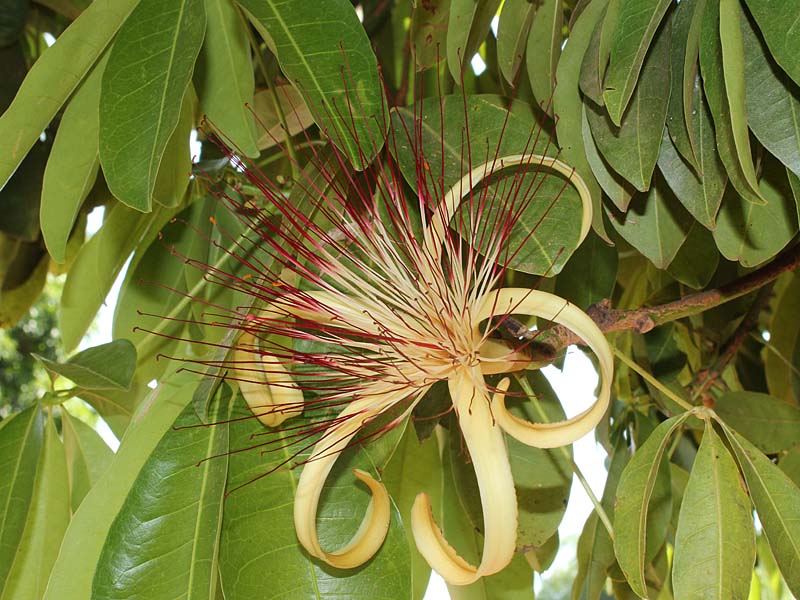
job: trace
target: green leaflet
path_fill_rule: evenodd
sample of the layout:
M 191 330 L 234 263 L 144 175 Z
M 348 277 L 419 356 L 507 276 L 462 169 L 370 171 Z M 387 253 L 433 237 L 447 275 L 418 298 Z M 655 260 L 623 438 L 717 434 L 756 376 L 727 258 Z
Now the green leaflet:
M 562 30 L 563 22 L 563 9 L 559 0 L 542 0 L 537 6 L 532 20 L 526 48 L 526 63 L 527 71 L 534 97 L 539 105 L 544 107 L 549 114 L 553 114 L 553 98 L 556 72 L 560 57 L 563 38 Z
M 797 49 L 800 45 L 800 31 L 796 28 L 797 10 L 795 5 L 777 0 L 744 0 L 747 6 L 753 15 L 765 39 L 774 58 L 787 74 L 793 79 L 796 84 L 800 85 L 800 56 L 798 56 Z
M 65 362 L 60 363 L 46 359 L 42 357 L 37 357 L 51 373 L 63 376 L 71 380 L 80 387 L 89 390 L 102 390 L 106 389 L 129 390 L 134 374 L 136 366 L 136 351 L 134 347 L 128 340 L 119 339 L 109 343 L 86 349 L 75 355 Z
M 762 352 L 764 360 L 765 375 L 770 394 L 783 401 L 798 403 L 797 392 L 800 375 L 794 370 L 798 366 L 793 361 L 800 331 L 800 320 L 796 319 L 800 311 L 800 277 L 796 273 L 781 294 L 774 308 L 769 325 L 771 336 L 769 341 Z
M 71 416 L 62 406 L 62 429 L 69 480 L 72 513 L 74 513 L 87 493 L 103 475 L 113 459 L 114 454 L 95 430 L 79 419 Z
M 761 393 L 741 391 L 742 392 L 727 392 L 714 403 L 714 410 L 729 427 L 746 438 L 766 454 L 774 454 L 788 450 L 800 443 L 800 409 L 791 401 L 780 400 L 769 395 Z
M 542 8 L 527 0 L 505 0 L 499 19 L 497 37 L 497 53 L 500 70 L 506 81 L 513 84 L 515 80 L 515 76 L 522 62 L 529 37 L 529 33 L 534 14 Z M 537 56 L 537 60 L 541 60 L 541 56 Z

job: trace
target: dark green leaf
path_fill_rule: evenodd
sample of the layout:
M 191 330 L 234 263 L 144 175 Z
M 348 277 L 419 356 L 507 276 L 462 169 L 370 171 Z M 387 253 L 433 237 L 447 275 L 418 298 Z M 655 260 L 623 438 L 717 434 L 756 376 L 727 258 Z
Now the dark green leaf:
M 61 120 L 44 174 L 42 185 L 40 219 L 42 233 L 49 252 L 56 262 L 62 263 L 66 262 L 66 249 L 69 237 L 84 201 L 94 184 L 99 167 L 98 146 L 98 115 L 101 79 L 107 61 L 105 57 L 98 62 L 70 100 Z
M 604 85 L 604 98 L 606 107 L 613 123 L 619 126 L 633 93 L 648 50 L 658 27 L 671 3 L 670 0 L 630 0 L 621 4 L 610 52 L 610 62 L 605 74 Z M 669 81 L 668 65 L 666 71 L 667 78 L 661 80 L 662 99 L 667 100 L 667 95 L 663 93 L 664 81 Z
M 603 106 L 604 102 L 602 94 L 602 72 L 607 63 L 608 55 L 601 56 L 601 40 L 604 32 L 606 20 L 609 16 L 607 9 L 603 19 L 599 21 L 594 30 L 588 47 L 581 64 L 579 87 L 586 97 L 599 106 Z M 610 6 L 618 6 L 620 2 L 612 2 Z M 612 28 L 616 24 L 611 22 Z
M 497 54 L 501 73 L 506 81 L 513 84 L 524 55 L 529 36 L 532 20 L 536 11 L 543 8 L 527 0 L 505 0 L 499 19 L 497 34 Z M 542 56 L 538 56 L 536 60 L 541 60 Z
M 44 600 L 85 600 L 91 597 L 92 578 L 108 531 L 121 508 L 139 472 L 157 444 L 189 401 L 196 382 L 196 376 L 186 373 L 163 382 L 137 414 L 109 468 L 98 482 L 89 492 L 74 515 L 62 544 L 62 549 L 52 571 Z
M 39 220 L 40 208 L 39 201 L 42 190 L 42 180 L 52 145 L 52 138 L 48 139 L 42 142 L 37 142 L 22 162 L 18 169 L 6 184 L 0 191 L 0 213 L 4 215 L 0 223 L 0 231 L 22 241 L 36 242 L 39 237 Z
M 725 17 L 726 49 L 724 58 L 721 37 L 720 7 L 718 2 L 707 2 L 702 23 L 700 47 L 700 63 L 705 94 L 714 122 L 718 151 L 732 184 L 740 195 L 750 202 L 764 204 L 757 183 L 748 138 L 745 109 L 744 72 L 744 62 L 740 52 L 741 38 L 737 46 L 736 38 L 739 19 L 738 6 L 729 7 L 726 11 L 737 13 Z M 740 97 L 730 97 L 729 93 L 737 89 L 740 83 L 742 88 Z M 728 73 L 732 82 L 728 88 Z
M 4 13 L 0 18 L 0 47 L 5 47 L 15 42 L 22 32 L 29 12 L 29 4 L 28 0 L 8 0 L 3 3 L 2 9 Z
M 716 270 L 719 263 L 719 254 L 712 234 L 698 222 L 694 222 L 690 227 L 687 237 L 667 269 L 668 273 L 674 278 L 681 283 L 695 289 L 701 289 L 708 285 Z
M 566 46 L 558 63 L 557 78 L 560 83 L 556 88 L 553 94 L 554 113 L 559 116 L 556 132 L 564 160 L 573 167 L 586 183 L 592 195 L 593 216 L 592 227 L 599 236 L 608 241 L 603 220 L 601 197 L 601 189 L 594 177 L 586 157 L 581 126 L 583 105 L 578 83 L 581 65 L 595 27 L 602 16 L 608 0 L 596 0 L 586 7 L 575 22 L 570 32 L 570 42 Z
M 800 595 L 800 518 L 800 489 L 773 463 L 745 439 L 726 429 L 727 437 L 733 448 L 744 476 L 764 532 L 780 569 L 791 592 Z
M 794 274 L 788 284 L 781 293 L 774 307 L 772 317 L 769 324 L 770 339 L 763 352 L 765 376 L 769 392 L 778 399 L 796 404 L 798 400 L 796 392 L 800 377 L 797 361 L 793 361 L 794 355 L 800 336 L 800 321 L 797 317 L 800 312 L 800 276 Z
M 638 194 L 631 203 L 627 212 L 623 216 L 609 210 L 609 216 L 613 225 L 623 238 L 651 261 L 658 269 L 665 269 L 670 265 L 688 235 L 692 222 L 691 217 L 680 204 L 659 174 L 657 172 L 654 182 L 647 194 Z
M 746 0 L 746 4 L 756 21 L 769 47 L 771 53 L 777 62 L 796 83 L 800 86 L 800 57 L 796 49 L 800 46 L 800 32 L 797 28 L 797 11 L 795 5 L 779 0 Z
M 800 176 L 800 87 L 789 79 L 772 61 L 765 45 L 759 37 L 749 19 L 745 18 L 741 20 L 744 40 L 745 72 L 748 123 L 754 134 L 765 147 L 784 164 L 796 174 Z
M 720 251 L 728 260 L 737 261 L 745 267 L 757 266 L 775 256 L 794 236 L 798 230 L 796 207 L 785 168 L 772 157 L 767 154 L 764 158 L 762 178 L 759 185 L 761 196 L 767 200 L 767 204 L 758 204 L 745 200 L 730 190 L 725 194 L 714 234 L 715 240 Z
M 191 405 L 186 406 L 171 428 L 166 432 L 141 469 L 110 529 L 100 556 L 92 586 L 93 597 L 110 600 L 134 596 L 153 599 L 182 597 L 188 600 L 214 600 L 210 595 L 217 577 L 215 556 L 222 523 L 222 504 L 227 472 L 228 421 L 233 404 L 229 388 L 225 386 L 211 409 L 212 422 L 224 421 L 218 425 L 202 427 Z M 168 571 L 171 577 L 166 578 L 160 575 Z
M 268 32 L 273 41 L 282 70 L 302 93 L 317 122 L 337 146 L 346 153 L 356 168 L 364 168 L 382 147 L 386 128 L 382 118 L 386 113 L 385 102 L 379 82 L 376 59 L 366 34 L 348 0 L 320 0 L 310 3 L 305 0 L 239 0 L 239 4 Z
M 42 449 L 36 469 L 36 478 L 23 533 L 10 571 L 0 594 L 2 600 L 38 599 L 42 597 L 52 568 L 58 554 L 61 542 L 70 520 L 70 508 L 67 471 L 64 450 L 51 415 L 45 427 Z
M 585 310 L 591 305 L 604 299 L 611 298 L 614 290 L 618 263 L 618 255 L 616 250 L 607 244 L 592 232 L 587 237 L 575 252 L 556 280 L 556 293 Z
M 102 390 L 106 389 L 129 390 L 136 365 L 136 349 L 130 341 L 123 339 L 118 339 L 109 343 L 86 349 L 75 355 L 65 362 L 60 363 L 38 356 L 39 361 L 51 372 L 65 377 L 71 380 L 80 387 L 89 390 Z
M 0 248 L 8 253 L 2 258 L 9 262 L 0 269 L 0 327 L 9 327 L 15 324 L 24 315 L 39 296 L 45 284 L 50 263 L 49 257 L 39 243 L 19 242 L 11 239 L 0 233 Z
M 670 480 L 668 463 L 661 460 L 672 435 L 689 415 L 683 414 L 669 419 L 660 424 L 634 454 L 622 473 L 617 491 L 614 525 L 615 536 L 614 549 L 619 564 L 633 590 L 642 597 L 647 597 L 644 567 L 654 557 L 663 540 L 671 510 Z M 652 515 L 656 512 L 650 508 L 651 498 L 658 499 L 660 495 L 667 499 L 667 520 L 657 525 Z
M 415 51 L 415 59 L 418 66 L 424 69 L 435 65 L 445 58 L 447 29 L 449 13 L 450 0 L 431 0 L 431 1 L 415 3 L 412 8 L 411 24 L 410 28 L 411 44 Z
M 6 582 L 21 540 L 33 493 L 37 464 L 42 443 L 44 422 L 43 415 L 37 405 L 0 423 L 0 471 L 5 474 L 0 480 L 0 560 L 0 582 Z M 0 585 L 0 597 L 4 596 L 5 583 Z
M 527 71 L 534 97 L 539 104 L 544 107 L 548 113 L 553 114 L 553 97 L 555 85 L 556 70 L 559 62 L 563 39 L 563 11 L 560 0 L 543 0 L 536 5 L 528 38 L 526 50 L 526 63 Z
M 676 597 L 692 597 L 702 590 L 703 597 L 722 600 L 747 597 L 755 558 L 755 537 L 750 502 L 740 480 L 737 465 L 711 425 L 708 423 L 685 491 L 677 527 L 673 571 L 673 589 Z
M 698 75 L 694 86 L 692 127 L 693 126 L 694 151 L 700 168 L 699 173 L 694 170 L 677 150 L 665 129 L 657 164 L 668 184 L 682 204 L 702 225 L 711 230 L 715 229 L 717 214 L 721 203 L 727 180 L 725 169 L 717 153 L 711 116 L 703 97 L 701 82 Z
M 72 512 L 74 513 L 87 493 L 105 472 L 113 459 L 114 453 L 103 440 L 96 431 L 79 419 L 71 416 L 67 411 L 62 408 L 62 429 L 69 480 Z
M 729 427 L 745 437 L 764 453 L 773 454 L 786 450 L 800 443 L 800 409 L 794 405 L 765 394 L 753 392 L 728 392 L 715 402 L 714 410 Z
M 679 348 L 676 339 L 676 324 L 671 322 L 647 332 L 644 336 L 650 370 L 653 375 L 661 381 L 675 379 L 686 363 L 686 356 Z
M 664 88 L 664 82 L 670 80 L 670 60 L 671 28 L 667 24 L 660 30 L 643 66 L 636 90 L 630 100 L 630 106 L 615 124 L 603 110 L 592 103 L 587 104 L 587 116 L 593 137 L 601 154 L 614 170 L 641 191 L 648 190 L 657 159 L 666 117 L 669 97 Z
M 132 10 L 139 0 L 102 0 L 93 3 L 60 35 L 56 43 L 43 54 L 30 71 L 12 104 L 0 117 L 0 189 L 6 183 L 30 149 L 36 142 L 45 128 L 72 93 L 111 40 L 124 20 Z
M 208 18 L 206 34 L 198 61 L 195 81 L 203 113 L 207 116 L 215 128 L 220 129 L 239 153 L 252 157 L 258 156 L 256 124 L 252 114 L 246 105 L 253 103 L 255 86 L 250 46 L 245 25 L 231 0 L 205 0 L 205 10 Z

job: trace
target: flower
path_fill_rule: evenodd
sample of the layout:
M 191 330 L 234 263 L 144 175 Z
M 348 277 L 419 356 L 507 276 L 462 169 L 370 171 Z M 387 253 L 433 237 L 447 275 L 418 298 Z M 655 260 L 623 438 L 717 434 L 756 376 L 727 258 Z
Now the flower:
M 407 417 L 435 382 L 446 380 L 461 432 L 475 469 L 483 508 L 485 538 L 481 564 L 470 565 L 449 545 L 432 516 L 429 497 L 421 492 L 413 505 L 411 525 L 416 545 L 429 563 L 450 584 L 465 585 L 503 569 L 514 557 L 518 506 L 504 438 L 506 433 L 526 444 L 546 448 L 569 444 L 594 428 L 607 410 L 614 362 L 607 341 L 590 317 L 561 297 L 534 289 L 502 286 L 504 274 L 520 247 L 510 246 L 511 233 L 529 196 L 516 183 L 502 193 L 487 184 L 497 172 L 513 168 L 520 175 L 530 170 L 540 176 L 557 171 L 579 192 L 583 210 L 580 239 L 586 236 L 592 219 L 589 192 L 580 177 L 559 159 L 531 152 L 494 158 L 472 168 L 448 191 L 430 175 L 431 168 L 421 150 L 416 150 L 416 200 L 410 201 L 396 164 L 386 155 L 360 175 L 350 174 L 341 155 L 313 154 L 321 179 L 306 174 L 298 184 L 319 195 L 318 214 L 311 214 L 293 204 L 277 185 L 251 172 L 252 181 L 262 190 L 281 223 L 264 211 L 238 210 L 250 231 L 269 245 L 274 264 L 260 268 L 260 276 L 238 281 L 258 301 L 238 325 L 243 331 L 232 360 L 243 397 L 266 426 L 274 427 L 314 406 L 339 411 L 336 417 L 323 423 L 324 430 L 304 464 L 295 495 L 294 518 L 298 540 L 310 554 L 338 568 L 355 568 L 370 559 L 379 549 L 389 529 L 390 499 L 383 485 L 370 474 L 356 469 L 355 475 L 370 488 L 372 498 L 363 523 L 349 544 L 339 549 L 322 549 L 317 534 L 316 514 L 323 485 L 341 451 L 351 445 L 362 427 L 389 411 L 399 411 L 396 423 Z M 529 315 L 563 325 L 580 336 L 598 357 L 602 382 L 595 404 L 575 417 L 559 423 L 527 423 L 506 411 L 507 377 L 492 389 L 484 376 L 511 373 L 532 366 L 523 348 L 511 348 L 492 335 L 509 315 Z

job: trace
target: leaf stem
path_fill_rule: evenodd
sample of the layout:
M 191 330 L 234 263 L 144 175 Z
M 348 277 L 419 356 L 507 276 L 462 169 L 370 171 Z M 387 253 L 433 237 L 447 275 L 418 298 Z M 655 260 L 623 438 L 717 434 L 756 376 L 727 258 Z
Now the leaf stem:
M 687 402 L 663 384 L 660 381 L 630 358 L 616 348 L 613 348 L 614 354 L 618 359 L 657 389 L 687 411 L 694 409 L 695 407 Z

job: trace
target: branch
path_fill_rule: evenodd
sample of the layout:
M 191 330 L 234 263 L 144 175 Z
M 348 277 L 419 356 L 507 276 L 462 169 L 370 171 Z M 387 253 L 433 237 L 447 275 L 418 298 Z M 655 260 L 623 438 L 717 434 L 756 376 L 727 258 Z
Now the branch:
M 772 282 L 785 272 L 793 270 L 800 265 L 800 243 L 785 251 L 770 263 L 751 272 L 739 279 L 716 288 L 692 294 L 665 304 L 631 310 L 618 310 L 611 307 L 609 300 L 604 300 L 588 308 L 586 312 L 604 333 L 623 331 L 647 332 L 659 325 L 700 313 L 755 291 Z M 575 334 L 560 324 L 543 331 L 528 332 L 523 338 L 536 338 L 536 342 L 548 346 L 548 354 L 557 353 L 572 344 L 582 344 L 582 340 Z

